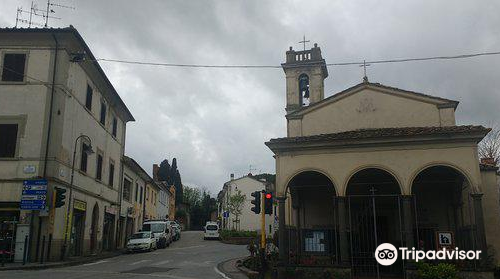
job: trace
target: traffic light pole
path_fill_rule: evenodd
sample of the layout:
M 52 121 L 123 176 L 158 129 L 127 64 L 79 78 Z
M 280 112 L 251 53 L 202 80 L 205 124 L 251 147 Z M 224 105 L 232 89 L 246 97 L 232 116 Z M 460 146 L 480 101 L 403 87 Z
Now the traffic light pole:
M 266 251 L 266 240 L 265 219 L 265 198 L 266 192 L 263 190 L 261 194 L 261 247 L 260 254 L 261 268 L 260 277 L 263 279 L 266 269 L 265 255 Z

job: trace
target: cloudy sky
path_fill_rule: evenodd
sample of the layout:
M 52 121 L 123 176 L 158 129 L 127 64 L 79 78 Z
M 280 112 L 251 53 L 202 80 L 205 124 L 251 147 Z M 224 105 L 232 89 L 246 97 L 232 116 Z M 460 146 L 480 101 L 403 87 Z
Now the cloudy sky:
M 285 52 L 289 46 L 300 49 L 299 42 L 303 35 L 320 46 L 327 63 L 461 54 L 468 53 L 500 51 L 500 1 L 421 0 L 415 1 L 387 0 L 383 1 L 351 0 L 300 1 L 228 0 L 209 1 L 165 0 L 136 1 L 114 0 L 57 0 L 59 4 L 74 6 L 76 10 L 53 8 L 60 20 L 52 20 L 49 24 L 55 27 L 74 25 L 86 40 L 96 57 L 101 58 L 189 64 L 219 64 L 278 65 L 284 61 Z M 275 172 L 272 154 L 264 144 L 269 138 L 285 136 L 285 81 L 282 69 L 193 69 L 130 65 L 100 62 L 108 76 L 137 120 L 128 125 L 126 153 L 134 158 L 147 170 L 163 159 L 177 157 L 184 183 L 206 187 L 215 195 L 232 172 L 240 176 L 248 173 L 251 165 L 252 172 Z M 367 69 L 370 81 L 461 101 L 457 114 L 459 124 L 490 124 L 500 120 L 500 55 L 472 59 L 373 65 Z M 328 96 L 362 81 L 362 68 L 356 66 L 330 67 L 324 95 Z M 29 11 L 30 0 L 1 0 L 0 27 L 11 27 L 15 25 L 16 9 L 19 5 Z M 34 0 L 41 9 L 45 0 Z

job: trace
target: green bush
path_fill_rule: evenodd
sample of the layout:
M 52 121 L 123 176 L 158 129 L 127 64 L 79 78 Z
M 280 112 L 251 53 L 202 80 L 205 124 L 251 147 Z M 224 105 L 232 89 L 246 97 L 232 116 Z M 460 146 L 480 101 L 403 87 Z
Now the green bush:
M 431 264 L 422 262 L 417 264 L 418 277 L 422 279 L 458 279 L 458 270 L 454 265 L 446 263 L 440 263 L 436 265 Z
M 253 231 L 245 231 L 227 230 L 222 230 L 220 233 L 220 237 L 224 239 L 226 239 L 230 237 L 253 237 L 253 238 L 257 237 L 257 232 Z

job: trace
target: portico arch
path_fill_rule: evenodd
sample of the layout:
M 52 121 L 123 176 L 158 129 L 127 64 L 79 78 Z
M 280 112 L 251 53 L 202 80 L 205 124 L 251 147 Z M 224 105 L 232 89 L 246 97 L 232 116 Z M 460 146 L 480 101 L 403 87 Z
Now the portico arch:
M 429 250 L 438 249 L 446 246 L 469 250 L 478 248 L 483 249 L 485 244 L 481 200 L 480 195 L 472 184 L 470 179 L 465 172 L 454 166 L 446 164 L 433 164 L 419 171 L 412 181 L 411 190 L 415 199 L 417 219 L 416 235 L 418 236 L 418 244 L 421 249 Z M 442 234 L 446 236 L 444 240 Z
M 291 177 L 287 182 L 284 193 L 287 198 L 290 219 L 286 227 L 287 237 L 287 250 L 294 256 L 289 260 L 293 263 L 299 263 L 304 264 L 302 259 L 312 254 L 325 256 L 325 264 L 331 264 L 335 259 L 337 248 L 335 224 L 335 198 L 337 194 L 335 186 L 331 179 L 323 172 L 315 170 L 302 170 Z M 283 209 L 280 214 L 284 213 Z
M 348 186 L 353 183 L 353 177 L 363 175 L 363 173 L 374 172 L 378 172 L 381 176 L 384 172 L 387 179 L 393 179 L 393 184 L 399 188 L 399 194 L 405 194 L 402 181 L 396 173 L 396 172 L 389 168 L 385 166 L 377 165 L 369 165 L 365 166 L 362 166 L 355 169 L 348 175 L 344 183 L 343 188 L 343 194 L 344 196 L 348 195 Z M 393 189 L 394 194 L 396 194 L 396 189 Z M 365 182 L 369 181 L 365 179 Z
M 349 178 L 345 190 L 345 195 L 347 200 L 348 214 L 348 223 L 350 228 L 351 252 L 352 271 L 354 276 L 361 277 L 391 277 L 401 276 L 403 272 L 403 266 L 401 261 L 387 267 L 378 265 L 373 256 L 377 247 L 382 243 L 390 243 L 397 247 L 401 247 L 403 242 L 402 230 L 403 232 L 401 194 L 403 193 L 401 185 L 395 175 L 384 169 L 377 167 L 363 167 L 354 172 Z

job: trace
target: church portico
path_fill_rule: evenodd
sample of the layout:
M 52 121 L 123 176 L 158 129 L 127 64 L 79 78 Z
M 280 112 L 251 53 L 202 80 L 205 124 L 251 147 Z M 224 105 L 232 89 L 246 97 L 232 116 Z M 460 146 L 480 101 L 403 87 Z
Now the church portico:
M 496 241 L 494 236 L 500 234 L 500 206 L 496 195 L 497 181 L 493 171 L 497 167 L 480 165 L 476 146 L 491 129 L 480 126 L 460 126 L 455 124 L 455 110 L 459 102 L 365 81 L 324 99 L 322 79 L 319 83 L 318 77 L 324 78 L 328 75 L 310 77 L 313 71 L 322 71 L 324 64 L 316 45 L 314 60 L 302 63 L 288 56 L 299 52 L 287 52 L 287 62 L 283 66 L 287 79 L 287 137 L 272 139 L 266 143 L 276 156 L 276 193 L 279 205 L 279 245 L 281 262 L 285 265 L 348 268 L 354 278 L 401 278 L 415 266 L 410 262 L 399 259 L 389 267 L 379 265 L 373 256 L 379 244 L 390 243 L 396 247 L 416 248 L 427 251 L 445 248 L 451 249 L 480 250 L 487 256 L 489 246 L 500 252 L 500 241 Z M 461 268 L 475 269 L 484 268 L 485 261 L 455 262 Z M 309 96 L 310 102 L 302 101 Z

